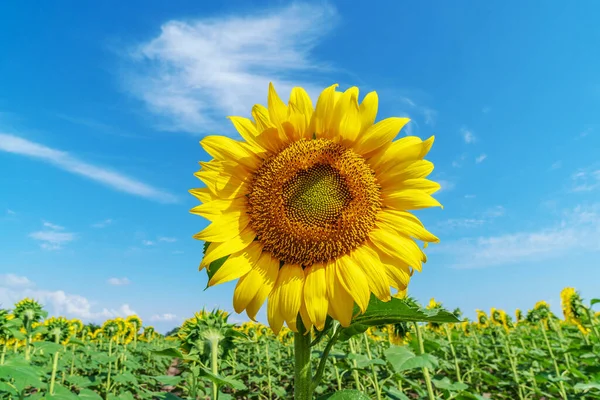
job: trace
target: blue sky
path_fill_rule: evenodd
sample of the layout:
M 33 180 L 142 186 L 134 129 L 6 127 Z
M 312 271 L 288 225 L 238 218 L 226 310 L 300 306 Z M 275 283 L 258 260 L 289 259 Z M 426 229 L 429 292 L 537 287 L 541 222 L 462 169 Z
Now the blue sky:
M 206 225 L 187 211 L 197 203 L 186 191 L 200 184 L 193 176 L 199 161 L 208 159 L 197 143 L 203 135 L 216 133 L 236 136 L 225 116 L 248 115 L 253 103 L 266 104 L 267 83 L 273 79 L 283 98 L 295 84 L 303 86 L 313 95 L 334 82 L 380 93 L 380 118 L 401 114 L 413 120 L 403 133 L 437 139 L 429 157 L 437 165 L 433 177 L 443 183 L 438 198 L 446 208 L 418 212 L 427 226 L 443 240 L 428 249 L 429 261 L 411 284 L 410 293 L 425 303 L 431 296 L 473 318 L 475 308 L 529 309 L 537 300 L 545 299 L 559 312 L 559 290 L 574 285 L 586 299 L 600 296 L 598 258 L 600 247 L 600 73 L 598 3 L 547 1 L 543 8 L 528 2 L 411 2 L 407 1 L 290 3 L 282 1 L 174 2 L 106 1 L 92 5 L 66 1 L 43 5 L 31 2 L 5 2 L 0 5 L 2 43 L 0 49 L 0 301 L 5 306 L 28 294 L 43 300 L 49 311 L 93 321 L 134 312 L 164 331 L 203 307 L 231 309 L 233 283 L 204 291 L 206 276 L 197 271 L 203 245 L 190 237 Z

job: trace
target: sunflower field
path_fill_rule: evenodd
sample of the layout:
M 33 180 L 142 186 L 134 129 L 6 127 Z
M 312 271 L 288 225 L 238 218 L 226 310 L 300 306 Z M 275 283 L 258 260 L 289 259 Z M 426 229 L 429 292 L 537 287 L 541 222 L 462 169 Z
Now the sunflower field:
M 592 312 L 592 306 L 600 301 L 596 299 L 585 305 L 574 288 L 565 288 L 561 293 L 563 317 L 554 316 L 546 302 L 540 301 L 526 313 L 516 310 L 513 317 L 501 309 L 477 310 L 477 320 L 463 319 L 459 309 L 449 313 L 434 299 L 424 308 L 409 297 L 385 303 L 372 299 L 368 312 L 354 317 L 350 325 L 344 328 L 329 317 L 326 323 L 332 328 L 304 333 L 310 342 L 315 399 L 600 399 L 600 313 Z M 107 320 L 100 327 L 61 317 L 49 317 L 41 304 L 32 299 L 24 299 L 9 310 L 0 310 L 0 399 L 193 399 L 288 399 L 294 397 L 294 332 L 284 327 L 276 336 L 270 328 L 257 322 L 249 322 L 239 325 L 228 323 L 228 313 L 220 310 L 200 311 L 166 335 L 159 334 L 150 326 L 144 326 L 137 316 Z M 385 323 L 394 319 L 391 308 L 404 319 L 427 322 Z

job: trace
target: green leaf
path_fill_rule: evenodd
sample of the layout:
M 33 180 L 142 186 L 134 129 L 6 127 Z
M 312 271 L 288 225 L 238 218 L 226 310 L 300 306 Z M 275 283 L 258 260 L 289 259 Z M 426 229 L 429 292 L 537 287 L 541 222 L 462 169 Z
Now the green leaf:
M 600 382 L 593 382 L 589 383 L 577 383 L 573 388 L 577 391 L 582 391 L 586 392 L 592 390 L 592 389 L 600 391 Z
M 228 259 L 229 255 L 225 256 L 212 262 L 206 269 L 208 277 L 207 286 L 204 290 L 208 289 L 208 282 L 210 282 L 210 280 L 222 266 L 227 259 Z
M 179 358 L 183 360 L 184 356 L 179 349 L 175 348 L 167 348 L 165 349 L 152 351 L 153 354 L 158 356 L 165 357 Z
M 215 383 L 220 387 L 223 386 L 227 386 L 237 390 L 243 390 L 247 389 L 243 382 L 236 380 L 224 377 L 214 374 L 210 371 L 204 368 L 200 368 L 199 372 L 199 376 L 204 377 Z
M 355 390 L 342 390 L 319 397 L 317 400 L 371 400 L 368 396 L 359 391 Z
M 440 380 L 433 379 L 432 381 L 435 386 L 439 389 L 453 391 L 462 391 L 468 388 L 468 385 L 458 382 L 451 382 L 448 378 L 444 378 Z
M 395 388 L 390 388 L 386 390 L 388 397 L 389 398 L 393 400 L 410 400 L 409 397 Z
M 118 397 L 119 400 L 135 400 L 134 396 L 128 391 L 124 391 L 126 392 L 121 393 Z
M 426 367 L 431 369 L 438 366 L 437 358 L 429 354 L 416 355 L 405 346 L 392 346 L 383 353 L 387 356 L 386 357 L 396 372 L 400 372 L 417 368 L 422 368 Z
M 131 372 L 127 371 L 117 375 L 113 378 L 114 381 L 122 384 L 126 384 L 130 383 L 134 385 L 138 385 L 139 384 L 137 379 Z
M 59 384 L 56 384 L 54 388 L 54 394 L 52 395 L 46 395 L 46 399 L 50 400 L 75 400 L 79 397 L 77 395 L 73 393 L 67 388 Z
M 590 303 L 590 307 L 594 306 L 596 304 L 600 303 L 600 299 L 598 298 L 593 298 L 595 299 L 591 299 Z
M 153 377 L 155 380 L 164 385 L 171 386 L 176 386 L 182 379 L 182 377 L 178 376 L 172 376 L 162 375 L 164 376 L 159 376 Z
M 2 382 L 0 382 L 0 393 L 2 392 L 6 393 L 11 394 L 18 397 L 19 392 L 14 388 L 6 383 Z
M 44 352 L 45 354 L 52 355 L 57 352 L 59 352 L 63 350 L 63 346 L 59 344 L 52 342 L 46 341 L 43 341 L 39 342 L 35 342 L 34 345 L 35 348 Z
M 89 400 L 102 400 L 102 397 L 95 392 L 91 390 L 87 389 L 82 389 L 79 393 L 79 397 L 80 399 Z
M 421 308 L 415 305 L 410 305 L 406 302 L 400 299 L 394 298 L 387 302 L 382 302 L 372 294 L 367 311 L 363 314 L 359 314 L 359 309 L 355 306 L 354 315 L 357 315 L 352 321 L 349 327 L 343 328 L 340 336 L 340 340 L 347 340 L 352 336 L 362 333 L 372 326 L 378 326 L 398 323 L 403 322 L 422 322 L 453 323 L 460 322 L 456 316 L 447 310 L 441 309 L 427 309 Z

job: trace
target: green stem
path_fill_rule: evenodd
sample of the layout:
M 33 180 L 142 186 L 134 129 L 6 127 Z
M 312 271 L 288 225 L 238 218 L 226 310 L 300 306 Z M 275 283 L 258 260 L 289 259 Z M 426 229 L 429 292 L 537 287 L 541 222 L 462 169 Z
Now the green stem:
M 524 399 L 524 395 L 522 387 L 518 377 L 517 368 L 516 362 L 510 346 L 509 340 L 507 336 L 505 336 L 504 339 L 505 348 L 509 359 L 509 361 L 513 375 L 513 378 L 517 386 L 519 399 L 522 400 Z
M 329 354 L 332 348 L 336 342 L 340 332 L 340 330 L 337 330 L 327 344 L 323 352 L 317 368 L 317 370 L 313 379 L 312 390 L 314 391 L 321 381 L 322 377 Z M 336 367 L 336 371 L 338 382 L 338 386 L 340 386 L 339 381 L 339 373 Z
M 294 400 L 312 400 L 312 383 L 311 348 L 310 349 L 311 338 L 310 334 L 306 333 L 300 318 L 298 318 L 297 326 L 298 332 L 294 333 L 295 378 L 294 385 Z
M 594 317 L 590 308 L 584 307 L 588 316 L 589 321 L 595 336 L 596 336 L 597 339 L 600 340 L 600 334 L 596 325 L 594 322 Z
M 555 373 L 558 380 L 561 376 L 557 361 L 552 350 L 550 342 L 546 333 L 545 328 L 542 321 L 539 321 L 539 325 L 543 335 L 548 351 L 553 362 Z M 567 397 L 563 382 L 559 380 L 559 389 L 560 393 L 564 400 L 568 399 Z
M 213 374 L 218 375 L 218 350 L 219 338 L 214 338 L 210 341 L 211 345 L 211 370 Z M 218 396 L 218 388 L 217 384 L 213 381 L 212 390 L 212 399 L 217 400 Z
M 269 348 L 269 344 L 267 341 L 265 344 L 265 352 L 266 358 L 267 364 L 266 362 L 267 370 L 267 379 L 268 387 L 269 399 L 272 399 L 272 387 L 270 361 Z
M 373 378 L 376 394 L 377 400 L 381 400 L 381 396 L 377 373 L 376 372 L 375 367 L 372 363 L 371 366 L 371 372 L 373 376 Z M 363 337 L 365 341 L 367 356 L 369 360 L 372 360 L 372 356 L 369 343 L 368 336 L 366 332 L 363 332 Z
M 7 346 L 6 339 L 5 339 L 3 344 L 2 351 L 0 358 L 0 365 L 4 365 L 6 352 L 7 352 Z
M 54 354 L 52 368 L 50 385 L 49 390 L 49 394 L 52 395 L 54 394 L 54 389 L 55 385 L 56 375 L 58 365 L 59 355 L 60 351 L 56 351 Z M 59 334 L 55 335 L 55 344 L 59 344 Z
M 422 369 L 427 390 L 429 400 L 436 400 L 431 380 L 429 373 L 429 369 L 427 367 L 423 367 Z M 417 322 L 413 322 L 416 331 L 417 339 L 419 346 L 419 354 L 421 355 L 425 354 L 424 347 L 424 341 L 423 341 L 421 329 Z
M 75 356 L 75 347 L 76 346 L 72 345 L 72 359 L 69 376 L 73 376 L 74 372 Z
M 450 347 L 452 356 L 453 356 L 455 368 L 456 375 L 458 382 L 462 383 L 462 380 L 457 357 L 454 345 L 452 341 L 452 339 L 450 331 L 447 325 L 444 325 L 445 330 L 446 334 Z
M 30 348 L 32 340 L 32 335 L 28 333 L 26 341 L 25 355 L 25 359 L 28 360 L 30 359 Z
M 109 360 L 107 369 L 108 367 L 107 378 L 105 388 L 106 399 L 108 399 L 109 392 L 110 388 L 110 382 L 112 365 L 112 361 Z M 112 342 L 111 338 L 109 338 L 108 347 L 108 354 L 110 358 L 112 355 Z
M 355 357 L 352 361 L 353 369 L 353 375 L 355 383 L 355 388 L 360 391 L 361 389 L 358 371 L 358 364 L 356 359 Z M 356 352 L 354 344 L 354 341 L 351 337 L 348 341 L 350 349 L 351 354 L 357 355 L 356 354 Z
M 342 384 L 340 375 L 339 370 L 337 367 L 337 362 L 335 356 L 332 361 L 333 361 L 333 367 L 336 378 L 337 385 L 338 389 L 338 391 L 341 391 L 342 389 Z

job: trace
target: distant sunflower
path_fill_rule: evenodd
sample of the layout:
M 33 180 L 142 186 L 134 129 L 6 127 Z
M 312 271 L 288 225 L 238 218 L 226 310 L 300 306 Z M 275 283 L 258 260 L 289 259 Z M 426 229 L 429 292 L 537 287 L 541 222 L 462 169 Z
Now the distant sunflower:
M 426 257 L 415 241 L 438 242 L 438 238 L 426 230 L 418 218 L 407 211 L 442 205 L 431 196 L 441 185 L 425 178 L 433 171 L 433 164 L 423 159 L 433 145 L 433 137 L 424 141 L 412 135 L 393 141 L 409 118 L 387 118 L 375 124 L 379 98 L 375 92 L 368 93 L 359 105 L 357 87 L 352 87 L 341 94 L 334 84 L 320 94 L 316 108 L 303 88 L 293 88 L 287 106 L 269 85 L 268 108 L 256 104 L 252 110 L 253 120 L 240 117 L 229 117 L 244 141 L 240 142 L 223 136 L 207 136 L 200 143 L 213 160 L 200 163 L 201 169 L 195 174 L 207 187 L 189 191 L 203 203 L 190 211 L 211 221 L 211 225 L 193 237 L 208 243 L 200 268 L 214 268 L 209 286 L 239 279 L 234 294 L 234 310 L 239 313 L 245 310 L 252 320 L 268 297 L 267 317 L 272 329 L 277 333 L 285 322 L 295 332 L 298 313 L 307 329 L 313 326 L 322 331 L 328 314 L 346 327 L 350 324 L 355 302 L 362 313 L 366 310 L 371 293 L 383 301 L 391 300 L 390 285 L 400 291 L 405 289 L 414 270 L 420 271 Z

